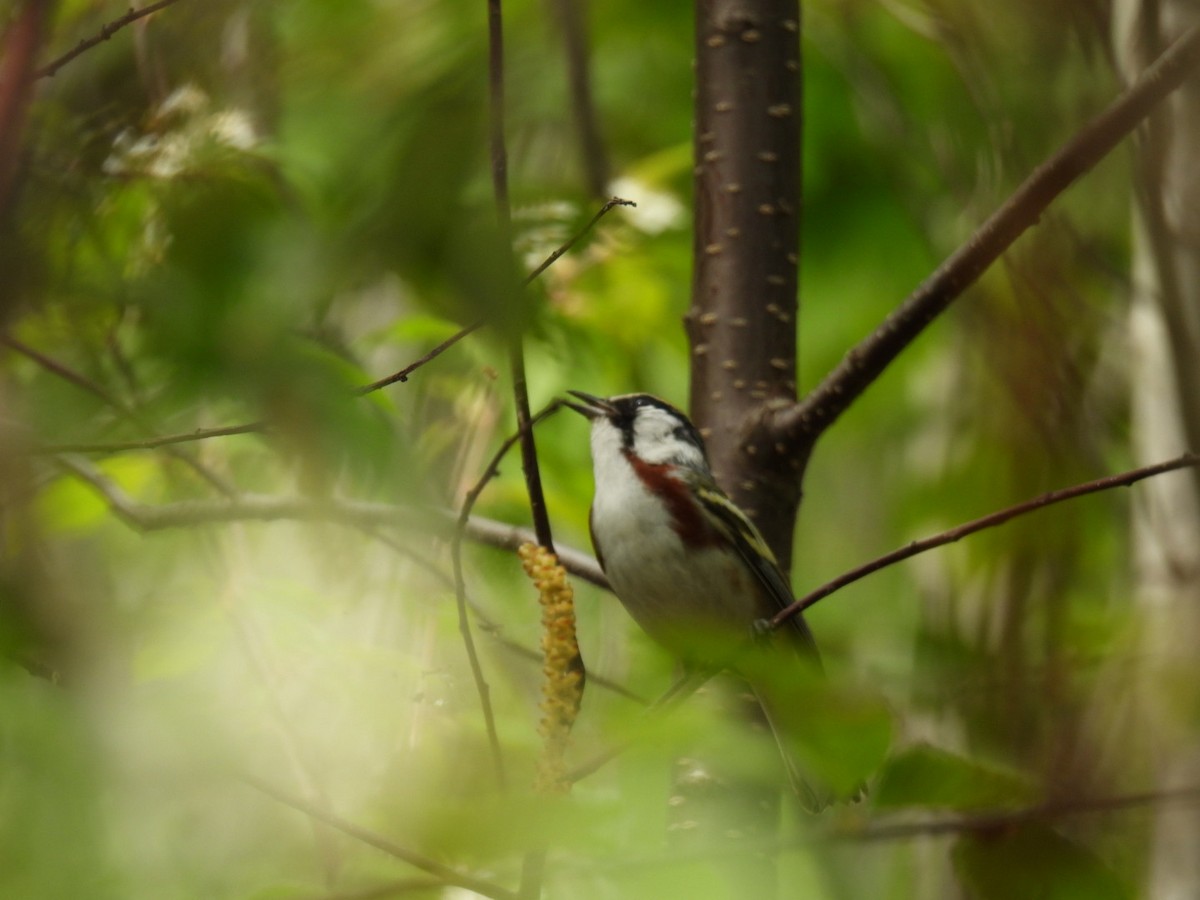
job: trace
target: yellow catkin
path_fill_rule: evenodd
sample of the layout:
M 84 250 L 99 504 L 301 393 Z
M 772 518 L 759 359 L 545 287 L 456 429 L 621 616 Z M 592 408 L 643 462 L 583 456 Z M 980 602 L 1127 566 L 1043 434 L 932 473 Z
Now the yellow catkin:
M 525 543 L 517 551 L 527 574 L 537 588 L 542 609 L 543 693 L 539 731 L 544 743 L 536 783 L 537 789 L 549 793 L 566 793 L 571 786 L 566 777 L 565 755 L 570 733 L 581 703 L 583 686 L 583 673 L 576 636 L 573 591 L 566 577 L 566 572 L 553 553 L 533 543 Z

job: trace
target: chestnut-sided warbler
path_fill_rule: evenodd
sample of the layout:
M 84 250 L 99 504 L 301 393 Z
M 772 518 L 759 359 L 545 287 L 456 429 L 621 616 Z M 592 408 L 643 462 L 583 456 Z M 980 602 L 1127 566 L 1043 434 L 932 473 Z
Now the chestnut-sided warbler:
M 566 404 L 591 420 L 591 447 L 595 485 L 590 524 L 595 552 L 614 592 L 640 627 L 693 671 L 708 672 L 729 668 L 746 678 L 777 738 L 791 784 L 808 809 L 820 809 L 829 801 L 824 790 L 804 781 L 783 722 L 796 722 L 796 710 L 779 710 L 779 691 L 771 689 L 761 674 L 770 670 L 774 684 L 781 678 L 809 679 L 820 664 L 812 634 L 799 615 L 767 637 L 761 625 L 794 600 L 791 588 L 757 528 L 714 482 L 701 434 L 681 411 L 657 397 L 640 393 L 603 399 L 583 392 L 569 391 L 580 402 Z

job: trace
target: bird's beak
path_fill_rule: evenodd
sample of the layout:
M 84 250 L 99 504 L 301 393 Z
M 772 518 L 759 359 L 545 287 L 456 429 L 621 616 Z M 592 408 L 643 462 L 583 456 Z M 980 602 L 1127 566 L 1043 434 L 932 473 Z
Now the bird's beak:
M 616 411 L 612 405 L 602 398 L 581 391 L 571 390 L 567 392 L 582 401 L 581 404 L 568 401 L 564 401 L 566 406 L 591 420 L 614 415 Z

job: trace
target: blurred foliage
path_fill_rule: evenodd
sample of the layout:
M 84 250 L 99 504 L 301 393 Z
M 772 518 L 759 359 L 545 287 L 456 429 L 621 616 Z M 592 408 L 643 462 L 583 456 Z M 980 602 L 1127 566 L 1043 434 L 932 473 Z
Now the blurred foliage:
M 641 740 L 562 799 L 533 796 L 538 664 L 537 603 L 512 553 L 469 547 L 467 587 L 508 771 L 507 790 L 496 786 L 477 695 L 459 636 L 442 510 L 458 506 L 513 423 L 503 336 L 525 331 L 534 408 L 575 387 L 606 394 L 635 389 L 686 397 L 688 352 L 680 324 L 690 285 L 691 11 L 683 2 L 590 4 L 594 91 L 618 193 L 639 206 L 614 212 L 523 293 L 495 223 L 487 156 L 485 5 L 457 0 L 184 0 L 101 43 L 39 85 L 4 273 L 8 334 L 45 358 L 6 349 L 1 371 L 4 563 L 0 588 L 0 896 L 27 898 L 450 896 L 401 884 L 414 870 L 304 817 L 238 779 L 249 773 L 436 859 L 513 888 L 529 848 L 549 848 L 546 897 L 727 897 L 715 858 L 674 853 L 666 840 L 672 761 L 702 736 L 717 736 L 733 765 L 770 786 L 782 777 L 772 742 L 690 703 L 644 728 L 641 703 L 591 680 L 573 744 L 579 762 L 630 736 Z M 842 788 L 873 772 L 868 799 L 810 821 L 785 808 L 778 872 L 788 895 L 812 897 L 1126 897 L 1148 864 L 1145 822 L 1109 815 L 1060 833 L 1054 821 L 1001 833 L 841 846 L 814 840 L 828 828 L 923 813 L 1008 809 L 1053 797 L 1109 795 L 1142 787 L 1151 761 L 1131 751 L 1106 701 L 1136 663 L 1124 498 L 1105 495 L 1046 511 L 876 575 L 824 601 L 808 615 L 832 677 L 829 693 L 809 696 L 813 763 Z M 1033 166 L 1119 90 L 1107 60 L 1104 4 L 925 0 L 816 0 L 805 7 L 805 202 L 802 257 L 801 390 L 812 386 L 994 208 Z M 1128 277 L 1128 161 L 1118 152 L 1074 190 L 841 420 L 815 454 L 797 533 L 795 584 L 801 592 L 902 543 L 1049 489 L 1120 468 L 1127 459 L 1121 302 Z M 529 270 L 590 219 L 555 19 L 542 2 L 506 2 L 509 143 L 517 261 Z M 611 595 L 578 586 L 579 635 L 588 669 L 650 700 L 671 683 L 671 664 L 635 630 Z M 558 541 L 586 548 L 590 474 L 584 423 L 564 413 L 537 430 L 544 480 Z M 387 526 L 327 521 L 195 521 L 196 506 L 266 497 L 394 505 Z M 126 11 L 120 2 L 62 2 L 48 59 Z M 526 491 L 512 455 L 476 511 L 507 522 L 528 523 Z M 397 385 L 358 399 L 354 389 L 400 369 L 479 317 L 491 323 Z M 139 450 L 78 450 L 247 422 L 250 433 Z M 138 505 L 118 516 L 98 485 Z

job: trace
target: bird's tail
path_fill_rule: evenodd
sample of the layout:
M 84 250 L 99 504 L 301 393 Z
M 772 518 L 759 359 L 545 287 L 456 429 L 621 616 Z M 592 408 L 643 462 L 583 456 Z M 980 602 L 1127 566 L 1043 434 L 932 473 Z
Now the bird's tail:
M 761 690 L 752 684 L 752 689 L 778 747 L 790 786 L 805 811 L 811 814 L 820 813 L 834 801 L 835 794 L 829 786 L 809 772 L 798 754 L 785 724 L 786 717 L 773 712 L 773 702 L 768 695 L 772 692 Z
M 782 648 L 774 648 L 782 652 L 765 652 L 752 671 L 743 672 L 774 735 L 790 784 L 804 809 L 817 814 L 832 803 L 860 799 L 865 793 L 865 777 L 883 761 L 891 736 L 891 717 L 881 700 L 828 680 L 814 659 Z

